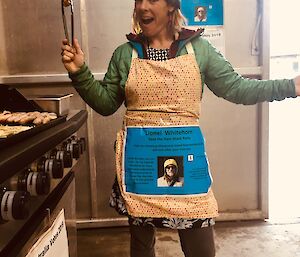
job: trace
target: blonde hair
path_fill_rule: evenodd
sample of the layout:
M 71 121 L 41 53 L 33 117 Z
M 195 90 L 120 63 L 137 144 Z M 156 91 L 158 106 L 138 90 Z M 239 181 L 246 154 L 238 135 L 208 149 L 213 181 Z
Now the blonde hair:
M 175 8 L 174 11 L 169 13 L 170 17 L 169 29 L 174 35 L 179 33 L 184 25 L 186 24 L 186 19 L 182 13 L 179 8 L 180 6 L 178 3 L 180 2 L 176 0 L 164 0 L 168 3 L 167 4 L 172 6 Z M 132 27 L 133 31 L 135 34 L 139 34 L 142 33 L 142 30 L 136 16 L 136 10 L 134 9 L 132 20 Z

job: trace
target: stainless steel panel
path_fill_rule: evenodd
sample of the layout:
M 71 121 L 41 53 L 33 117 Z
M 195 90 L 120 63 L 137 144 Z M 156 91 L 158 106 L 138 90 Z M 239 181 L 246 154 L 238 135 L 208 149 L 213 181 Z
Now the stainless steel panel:
M 258 165 L 258 123 L 257 106 L 246 106 L 236 105 L 215 97 L 206 87 L 204 90 L 202 114 L 200 122 L 204 135 L 206 139 L 207 153 L 214 182 L 213 187 L 219 206 L 221 212 L 230 212 L 240 210 L 256 210 L 258 207 Z
M 33 74 L 66 73 L 61 63 L 60 49 L 61 41 L 64 37 L 60 5 L 60 1 L 42 1 L 36 0 L 28 1 L 16 0 L 18 1 L 5 0 L 0 1 L 0 53 L 1 57 L 0 66 L 0 75 L 27 74 Z M 79 5 L 78 1 L 75 1 L 75 36 L 80 38 L 80 32 Z
M 95 135 L 95 151 L 97 171 L 98 199 L 98 218 L 103 218 L 120 217 L 115 211 L 114 209 L 110 208 L 108 203 L 111 190 L 115 177 L 115 161 L 114 144 L 116 136 L 117 131 L 121 128 L 122 124 L 122 119 L 125 108 L 121 108 L 117 113 L 110 117 L 102 117 L 99 115 L 95 115 L 94 125 Z
M 79 219 L 83 218 L 90 217 L 92 216 L 91 209 L 91 201 L 92 203 L 90 188 L 90 176 L 89 178 L 90 170 L 88 154 L 88 147 L 81 157 L 74 170 L 75 171 L 76 193 L 76 217 Z M 86 125 L 76 132 L 79 137 L 83 137 L 87 138 L 87 132 Z
M 5 47 L 5 41 L 3 40 L 5 37 L 4 30 L 3 22 L 3 12 L 2 3 L 0 3 L 0 47 L 0 57 L 1 55 L 0 62 L 0 74 L 6 73 L 7 69 L 7 64 L 6 66 L 7 61 Z
M 113 0 L 115 1 L 107 0 L 90 0 L 86 1 L 87 7 L 87 21 L 89 40 L 89 65 L 94 72 L 101 72 L 106 71 L 108 63 L 115 48 L 122 43 L 127 41 L 125 35 L 131 31 L 131 20 L 134 1 L 132 0 Z
M 245 0 L 241 1 L 237 0 L 224 0 L 224 13 L 225 41 L 225 51 L 226 57 L 231 63 L 235 67 L 254 67 L 259 65 L 258 56 L 251 56 L 251 45 L 255 29 L 257 18 L 257 1 L 249 0 Z
M 260 106 L 260 114 L 261 118 L 260 129 L 260 147 L 261 159 L 259 168 L 260 172 L 260 196 L 261 210 L 262 208 L 264 218 L 269 218 L 269 104 L 265 103 Z M 270 77 L 270 21 L 270 0 L 261 0 L 264 16 L 263 15 L 262 32 L 263 36 L 261 40 L 262 44 L 262 49 L 261 62 L 264 68 L 263 71 L 262 79 L 269 79 Z
M 95 136 L 95 133 L 93 123 L 95 113 L 90 106 L 85 106 L 87 107 L 88 117 L 87 124 L 88 142 L 89 162 L 90 187 L 91 203 L 91 217 L 93 218 L 97 218 L 98 216 L 98 209 L 97 207 L 98 203 L 97 182 L 97 172 L 96 163 L 95 144 L 94 140 Z
M 57 95 L 47 95 L 31 96 L 26 99 L 31 100 L 32 100 L 44 110 L 48 112 L 52 112 L 57 114 L 61 116 L 69 113 L 70 105 L 70 97 L 74 96 L 72 95 L 74 94 L 67 94 L 59 95 L 55 94 Z

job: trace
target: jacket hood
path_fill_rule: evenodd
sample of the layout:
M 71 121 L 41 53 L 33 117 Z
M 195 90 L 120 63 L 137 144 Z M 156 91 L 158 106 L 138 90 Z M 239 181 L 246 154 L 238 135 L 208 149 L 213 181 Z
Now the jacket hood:
M 192 30 L 184 28 L 183 28 L 179 34 L 179 35 L 178 39 L 173 42 L 170 48 L 170 56 L 171 56 L 175 57 L 180 50 L 189 42 L 194 38 L 198 37 L 202 35 L 205 29 L 201 28 L 196 30 Z M 146 55 L 145 50 L 143 46 L 148 44 L 147 43 L 147 39 L 142 33 L 140 34 L 135 34 L 131 33 L 126 35 L 127 38 L 130 44 L 137 50 L 140 57 L 144 56 Z
M 199 36 L 203 34 L 204 30 L 203 28 L 198 29 L 196 30 L 192 30 L 184 28 L 183 28 L 179 34 L 179 38 L 176 40 L 183 41 L 181 40 L 186 40 L 195 36 Z M 143 33 L 139 34 L 130 33 L 126 35 L 127 39 L 131 42 L 138 42 L 143 43 L 147 41 L 147 38 L 142 34 Z

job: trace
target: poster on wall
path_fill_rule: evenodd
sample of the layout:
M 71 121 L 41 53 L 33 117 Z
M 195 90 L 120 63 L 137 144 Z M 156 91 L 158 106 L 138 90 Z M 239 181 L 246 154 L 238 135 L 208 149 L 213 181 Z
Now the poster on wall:
M 205 29 L 203 34 L 201 37 L 206 39 L 207 40 L 224 56 L 225 56 L 225 32 L 224 27 L 216 26 L 209 26 L 205 27 L 202 27 Z M 196 30 L 200 28 L 199 26 L 188 26 L 187 28 L 189 29 Z
M 181 10 L 185 17 L 187 18 L 189 27 L 190 26 L 220 26 L 224 25 L 223 16 L 223 0 L 181 0 Z
M 213 28 L 206 28 L 202 37 L 206 39 L 219 51 L 220 51 L 223 56 L 225 56 L 225 40 L 224 29 L 219 27 L 215 27 Z

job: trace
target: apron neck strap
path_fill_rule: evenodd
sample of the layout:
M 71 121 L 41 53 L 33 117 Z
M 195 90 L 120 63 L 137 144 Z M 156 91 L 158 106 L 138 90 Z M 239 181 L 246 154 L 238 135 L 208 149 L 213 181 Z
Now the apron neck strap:
M 188 42 L 185 47 L 186 47 L 187 53 L 190 54 L 194 54 L 194 50 L 192 45 L 191 42 Z
M 132 53 L 132 60 L 138 58 L 138 54 L 137 50 L 133 48 Z

